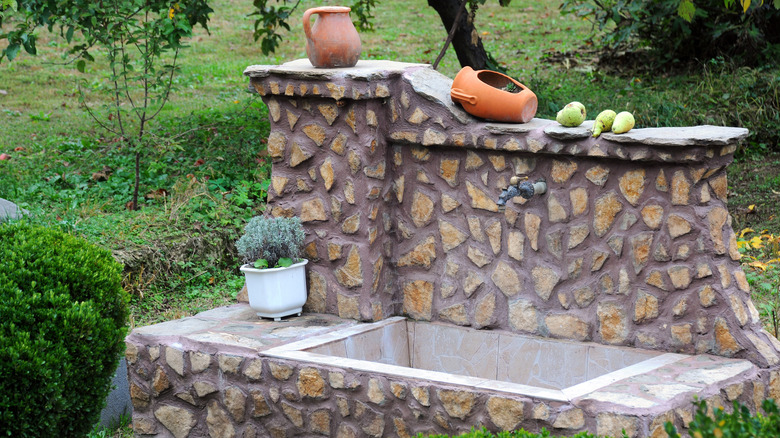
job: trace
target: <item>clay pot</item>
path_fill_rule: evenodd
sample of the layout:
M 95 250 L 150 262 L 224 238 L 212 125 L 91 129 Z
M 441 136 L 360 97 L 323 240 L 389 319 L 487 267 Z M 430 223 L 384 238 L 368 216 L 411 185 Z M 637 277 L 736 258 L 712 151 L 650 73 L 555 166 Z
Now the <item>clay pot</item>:
M 351 67 L 357 63 L 362 48 L 360 38 L 349 16 L 350 8 L 341 6 L 325 6 L 306 10 L 303 16 L 303 26 L 306 37 L 306 53 L 313 66 L 322 68 Z M 310 24 L 310 17 L 315 14 L 318 16 L 313 25 Z
M 486 119 L 503 122 L 525 123 L 531 120 L 536 115 L 538 101 L 536 95 L 524 85 L 505 75 L 494 71 L 486 70 L 476 71 L 466 65 L 456 76 L 451 87 L 451 97 L 453 101 L 461 104 L 466 112 L 474 116 Z M 507 92 L 507 88 L 515 89 Z

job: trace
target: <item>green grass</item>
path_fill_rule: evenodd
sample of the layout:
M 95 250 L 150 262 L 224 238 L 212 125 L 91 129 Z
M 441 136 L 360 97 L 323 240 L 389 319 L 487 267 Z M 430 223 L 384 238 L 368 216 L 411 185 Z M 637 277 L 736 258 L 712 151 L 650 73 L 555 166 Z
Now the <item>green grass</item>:
M 133 161 L 114 136 L 98 128 L 79 106 L 78 80 L 85 80 L 89 91 L 96 89 L 104 74 L 101 57 L 82 74 L 71 65 L 62 65 L 66 46 L 58 36 L 41 30 L 37 58 L 24 54 L 11 63 L 0 63 L 0 88 L 8 92 L 0 95 L 0 153 L 11 153 L 13 160 L 0 162 L 0 197 L 13 200 L 31 212 L 33 221 L 66 229 L 114 251 L 128 266 L 124 285 L 133 294 L 132 309 L 134 324 L 142 325 L 184 316 L 231 301 L 242 284 L 233 244 L 245 221 L 260 212 L 268 181 L 268 166 L 263 157 L 268 125 L 264 104 L 257 97 L 247 94 L 244 67 L 254 64 L 278 64 L 305 56 L 301 18 L 291 20 L 291 30 L 277 53 L 264 57 L 252 36 L 251 1 L 214 0 L 209 33 L 199 29 L 180 56 L 180 70 L 172 100 L 151 127 L 155 141 L 143 154 L 142 209 L 132 213 L 124 207 L 131 197 Z M 780 102 L 780 69 L 738 69 L 718 60 L 701 65 L 701 69 L 676 75 L 600 66 L 592 48 L 586 44 L 590 24 L 573 16 L 560 16 L 557 3 L 514 0 L 506 9 L 491 0 L 478 11 L 477 26 L 486 47 L 511 75 L 527 85 L 540 97 L 539 117 L 553 118 L 559 108 L 574 99 L 585 103 L 591 118 L 605 108 L 634 111 L 638 126 L 680 126 L 706 123 L 748 127 L 752 132 L 739 161 L 730 168 L 731 208 L 737 229 L 748 226 L 780 232 L 780 219 L 773 214 L 780 189 L 778 155 L 767 155 L 779 150 Z M 438 16 L 423 0 L 402 1 L 378 1 L 374 32 L 362 32 L 363 58 L 430 63 L 435 59 L 446 37 Z M 461 69 L 451 47 L 438 70 L 452 78 Z M 295 16 L 299 18 L 307 7 L 338 2 L 303 0 Z M 92 175 L 106 167 L 112 169 L 107 181 L 94 181 Z M 105 102 L 104 94 L 89 92 L 89 102 L 96 107 Z M 754 213 L 739 213 L 754 203 Z

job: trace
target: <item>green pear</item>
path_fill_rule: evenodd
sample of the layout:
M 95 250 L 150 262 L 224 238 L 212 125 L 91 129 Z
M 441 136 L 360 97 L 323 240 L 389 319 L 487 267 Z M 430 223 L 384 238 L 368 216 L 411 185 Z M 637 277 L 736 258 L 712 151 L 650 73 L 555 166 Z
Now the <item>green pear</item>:
M 593 137 L 597 137 L 604 131 L 608 131 L 611 129 L 616 116 L 616 113 L 612 110 L 603 110 L 597 117 L 594 122 L 592 131 L 593 133 Z
M 584 122 L 585 118 L 585 112 L 584 107 L 580 108 L 580 107 L 572 104 L 568 104 L 561 110 L 557 114 L 556 120 L 562 125 L 568 127 L 575 127 L 580 125 Z
M 572 106 L 576 107 L 580 109 L 582 113 L 583 121 L 587 118 L 587 114 L 585 106 L 581 103 L 577 101 L 574 101 L 566 105 L 567 107 Z
M 629 112 L 624 111 L 616 115 L 612 127 L 612 132 L 618 134 L 627 132 L 633 128 L 635 124 L 635 120 L 632 114 Z

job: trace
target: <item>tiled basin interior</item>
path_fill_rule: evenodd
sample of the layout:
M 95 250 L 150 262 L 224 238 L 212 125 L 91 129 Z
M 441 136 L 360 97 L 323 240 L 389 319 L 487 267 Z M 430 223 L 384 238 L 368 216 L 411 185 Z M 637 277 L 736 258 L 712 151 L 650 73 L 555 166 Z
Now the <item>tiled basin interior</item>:
M 438 323 L 424 322 L 395 317 L 375 323 L 360 324 L 269 350 L 265 353 L 274 356 L 344 366 L 357 370 L 389 374 L 412 378 L 429 379 L 446 383 L 493 387 L 527 395 L 564 400 L 592 391 L 621 379 L 656 369 L 666 364 L 684 359 L 689 356 L 625 347 L 612 347 L 594 343 L 574 342 L 534 337 L 499 331 L 487 331 Z

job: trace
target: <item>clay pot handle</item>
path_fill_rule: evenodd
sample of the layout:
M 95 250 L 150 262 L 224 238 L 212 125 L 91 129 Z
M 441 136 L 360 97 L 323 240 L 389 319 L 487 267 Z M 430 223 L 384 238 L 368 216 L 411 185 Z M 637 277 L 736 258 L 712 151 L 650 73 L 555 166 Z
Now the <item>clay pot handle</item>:
M 475 96 L 464 93 L 461 89 L 453 88 L 451 90 L 451 97 L 467 102 L 472 105 L 476 105 L 477 101 L 477 97 Z
M 312 14 L 318 14 L 321 8 L 310 8 L 305 11 L 303 15 L 303 27 L 305 35 L 308 40 L 312 39 L 311 29 L 310 18 Z

